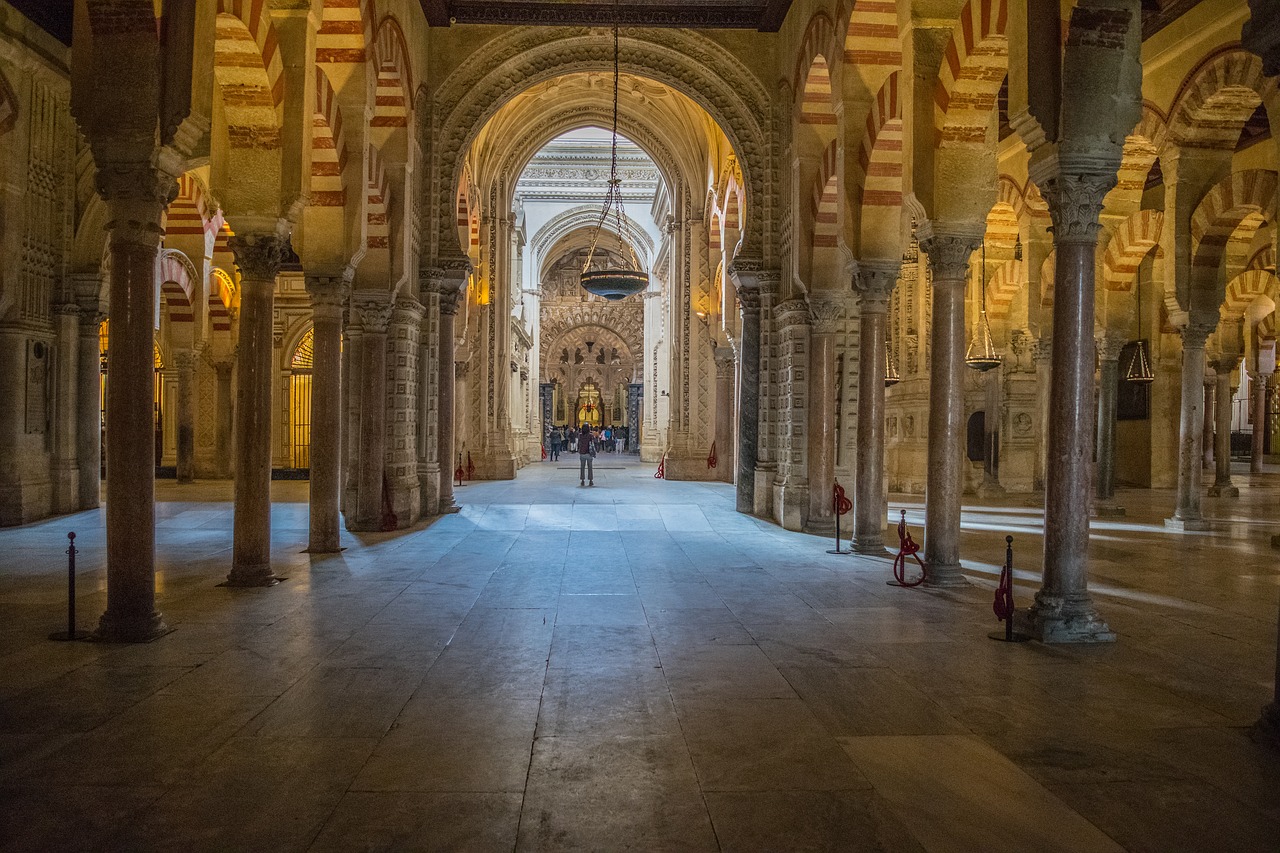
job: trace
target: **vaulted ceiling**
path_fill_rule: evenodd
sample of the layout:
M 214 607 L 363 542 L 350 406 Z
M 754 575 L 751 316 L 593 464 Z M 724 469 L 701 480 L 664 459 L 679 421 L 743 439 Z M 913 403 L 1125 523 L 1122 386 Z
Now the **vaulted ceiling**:
M 644 0 L 640 2 L 601 2 L 590 0 L 420 0 L 429 22 L 432 26 L 447 26 L 453 23 L 544 25 L 606 25 L 615 22 L 630 26 L 754 29 L 771 32 L 779 29 L 792 0 Z

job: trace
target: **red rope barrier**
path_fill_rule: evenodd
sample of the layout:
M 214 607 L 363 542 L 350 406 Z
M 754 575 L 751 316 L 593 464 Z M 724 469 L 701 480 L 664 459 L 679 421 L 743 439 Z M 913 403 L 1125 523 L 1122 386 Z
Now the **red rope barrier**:
M 906 525 L 905 511 L 903 509 L 897 529 L 900 540 L 900 549 L 894 560 L 893 567 L 894 578 L 899 586 L 912 587 L 918 586 L 925 580 L 927 569 L 918 555 L 920 545 L 915 543 Z M 920 576 L 912 581 L 908 582 L 905 575 L 908 556 L 914 558 L 921 570 Z
M 853 505 L 851 500 L 847 498 L 846 493 L 842 486 L 837 481 L 833 487 L 833 511 L 838 516 L 844 515 L 851 511 Z
M 666 454 L 664 453 L 660 460 L 660 463 L 654 477 L 656 479 L 665 479 L 665 458 Z

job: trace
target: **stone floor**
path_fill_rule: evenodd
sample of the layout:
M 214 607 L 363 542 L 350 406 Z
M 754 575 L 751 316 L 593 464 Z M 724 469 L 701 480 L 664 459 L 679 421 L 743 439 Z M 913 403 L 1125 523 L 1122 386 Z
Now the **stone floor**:
M 1093 591 L 1120 641 L 1100 648 L 993 643 L 992 587 L 1006 532 L 1015 536 L 1021 603 L 1030 599 L 1042 522 L 1032 499 L 966 507 L 964 549 L 971 587 L 946 593 L 888 587 L 889 560 L 826 554 L 832 543 L 734 513 L 730 486 L 656 481 L 650 467 L 601 456 L 595 488 L 578 488 L 572 462 L 535 464 L 514 481 L 462 487 L 462 512 L 400 534 L 345 535 L 342 556 L 306 556 L 306 483 L 275 483 L 274 558 L 287 581 L 272 589 L 232 590 L 217 585 L 230 566 L 230 484 L 158 487 L 159 604 L 175 632 L 144 647 L 46 641 L 63 619 L 66 530 L 78 533 L 81 626 L 92 627 L 104 606 L 103 529 L 99 511 L 0 532 L 0 848 L 7 850 L 249 851 L 458 850 L 1276 851 L 1280 846 L 1280 756 L 1250 742 L 1245 731 L 1271 693 L 1280 575 L 1272 549 L 1280 476 L 1238 477 L 1242 498 L 1204 503 L 1215 529 L 1208 534 L 1170 534 L 1159 525 L 1172 503 L 1170 492 L 1121 491 L 1127 517 L 1097 522 L 1092 540 Z M 890 502 L 907 510 L 918 539 L 921 505 L 915 497 Z

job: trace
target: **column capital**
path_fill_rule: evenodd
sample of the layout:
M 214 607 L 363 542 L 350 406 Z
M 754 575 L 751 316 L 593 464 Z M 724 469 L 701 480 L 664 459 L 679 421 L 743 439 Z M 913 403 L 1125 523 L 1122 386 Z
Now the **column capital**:
M 394 306 L 391 300 L 391 293 L 384 291 L 354 290 L 351 296 L 351 324 L 366 334 L 385 334 L 389 323 Z
M 396 300 L 393 307 L 393 317 L 398 322 L 416 324 L 420 323 L 426 308 L 415 298 L 402 293 Z
M 163 234 L 162 219 L 165 210 L 177 191 L 176 177 L 145 162 L 99 162 L 95 178 L 97 191 L 107 206 L 109 220 L 106 226 L 111 242 L 131 243 L 149 249 L 156 249 Z
M 925 222 L 917 231 L 920 248 L 927 254 L 935 285 L 944 282 L 964 282 L 968 276 L 969 260 L 972 252 L 980 247 L 984 230 L 983 225 L 948 225 Z
M 1116 185 L 1116 176 L 1114 172 L 1110 174 L 1060 174 L 1046 180 L 1039 185 L 1043 196 L 1048 204 L 1052 223 L 1055 243 L 1075 242 L 1095 244 L 1101 226 L 1099 220 L 1105 195 Z
M 283 259 L 285 240 L 277 233 L 240 233 L 228 239 L 228 245 L 234 254 L 236 265 L 239 266 L 243 280 L 274 283 Z
M 900 274 L 901 266 L 900 260 L 873 260 L 858 261 L 853 280 L 853 286 L 863 313 L 880 314 L 887 313 L 891 296 Z
M 1095 340 L 1099 360 L 1103 362 L 1110 362 L 1117 361 L 1123 348 L 1127 341 L 1121 337 L 1114 334 L 1104 334 Z
M 468 278 L 471 273 L 470 260 L 463 258 L 442 259 L 438 266 L 428 268 L 420 274 L 425 278 L 425 290 L 438 294 L 441 315 L 456 315 L 460 299 L 465 292 Z
M 180 350 L 173 353 L 174 365 L 179 372 L 183 372 L 194 371 L 196 364 L 196 353 L 186 350 Z
M 775 306 L 774 313 L 775 321 L 778 327 L 796 326 L 801 325 L 807 326 L 812 322 L 807 303 L 801 298 L 793 298 L 784 301 Z
M 1048 335 L 1041 335 L 1035 342 L 1033 348 L 1033 357 L 1036 362 L 1047 362 L 1051 360 L 1052 354 L 1052 338 Z
M 305 288 L 310 297 L 313 313 L 319 314 L 322 310 L 338 318 L 350 295 L 350 277 L 345 275 L 306 274 L 305 279 Z
M 1214 331 L 1216 324 L 1192 321 L 1178 329 L 1184 349 L 1194 348 L 1203 350 L 1208 338 Z
M 734 374 L 736 363 L 736 355 L 733 349 L 729 347 L 717 347 L 714 351 L 713 355 L 718 379 L 732 378 Z
M 837 295 L 815 291 L 808 294 L 808 306 L 810 322 L 814 334 L 834 334 L 837 330 L 839 319 L 844 315 L 844 303 Z

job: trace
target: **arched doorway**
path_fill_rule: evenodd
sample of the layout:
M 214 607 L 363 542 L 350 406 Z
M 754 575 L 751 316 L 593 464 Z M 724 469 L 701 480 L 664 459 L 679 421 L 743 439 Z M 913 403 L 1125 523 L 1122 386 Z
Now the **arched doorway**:
M 289 384 L 290 452 L 291 467 L 295 469 L 310 469 L 312 379 L 314 336 L 314 329 L 307 329 L 291 356 Z

